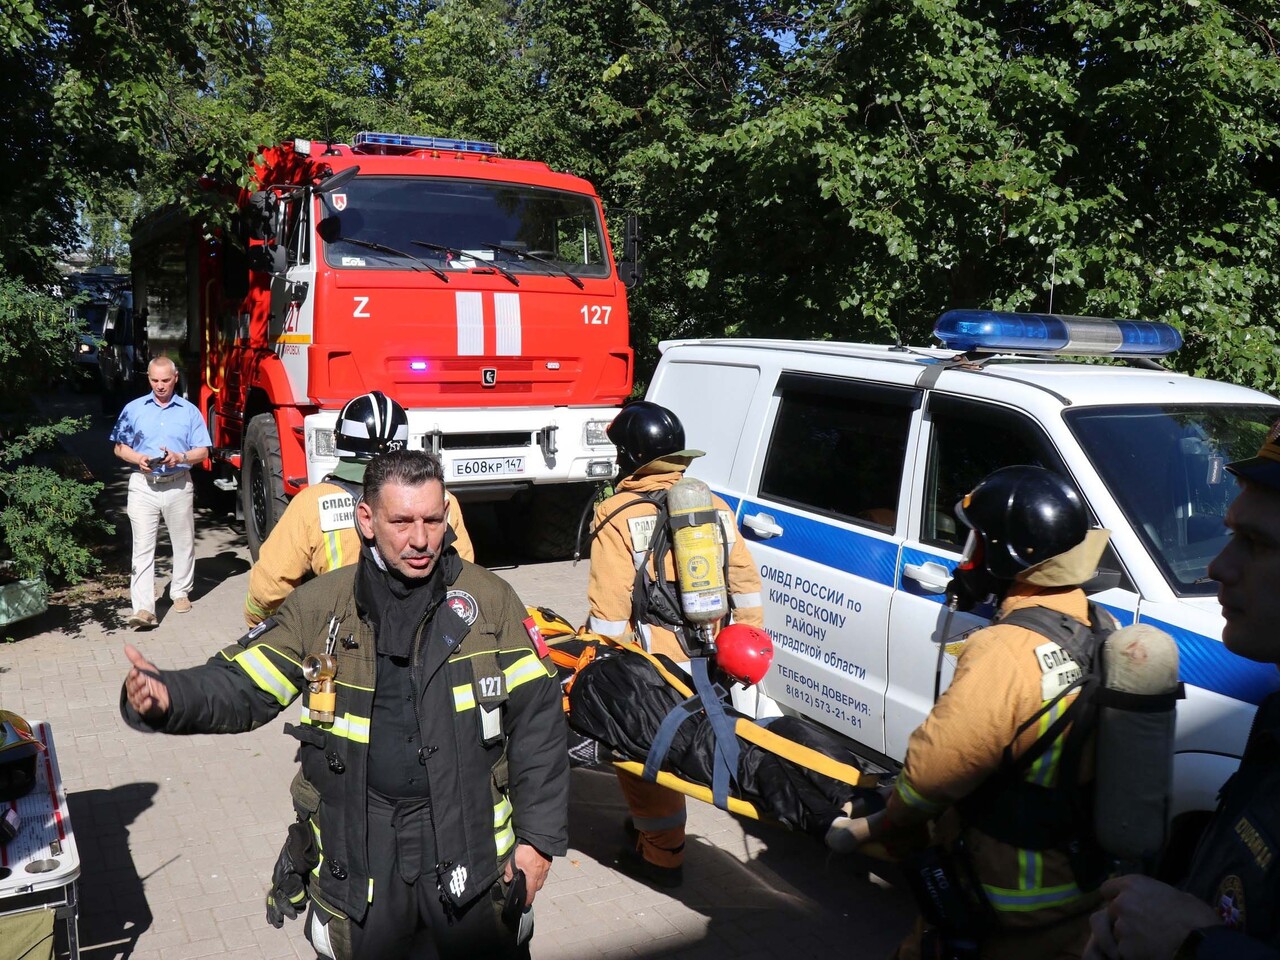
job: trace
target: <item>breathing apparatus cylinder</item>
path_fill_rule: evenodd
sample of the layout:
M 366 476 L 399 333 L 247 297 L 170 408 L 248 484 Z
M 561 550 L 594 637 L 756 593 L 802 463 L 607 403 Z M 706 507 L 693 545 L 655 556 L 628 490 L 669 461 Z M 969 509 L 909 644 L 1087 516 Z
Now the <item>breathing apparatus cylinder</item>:
M 1131 863 L 1146 861 L 1158 854 L 1166 838 L 1172 779 L 1176 700 L 1180 694 L 1178 649 L 1173 639 L 1166 633 L 1148 625 L 1138 624 L 1119 629 L 1110 635 L 1101 649 L 1103 684 L 1097 728 L 1095 799 L 1095 825 L 1098 842 L 1111 857 Z
M 695 478 L 683 477 L 668 491 L 667 503 L 674 561 L 681 599 L 681 610 L 684 618 L 708 640 L 713 625 L 728 615 L 729 607 L 724 571 L 724 539 L 709 485 Z

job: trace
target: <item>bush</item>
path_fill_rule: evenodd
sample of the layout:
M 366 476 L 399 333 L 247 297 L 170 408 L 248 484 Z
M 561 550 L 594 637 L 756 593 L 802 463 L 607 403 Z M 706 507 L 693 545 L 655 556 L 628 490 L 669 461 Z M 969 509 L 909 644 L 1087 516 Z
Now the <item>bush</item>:
M 58 470 L 40 461 L 42 454 L 55 448 L 59 439 L 84 429 L 88 418 L 40 419 L 33 397 L 70 370 L 73 354 L 69 346 L 78 342 L 79 325 L 59 299 L 0 275 L 0 369 L 7 371 L 0 381 L 0 561 L 9 561 L 8 573 L 26 579 L 78 581 L 100 568 L 88 545 L 97 534 L 112 532 L 113 528 L 96 515 L 93 502 L 103 485 L 62 476 Z

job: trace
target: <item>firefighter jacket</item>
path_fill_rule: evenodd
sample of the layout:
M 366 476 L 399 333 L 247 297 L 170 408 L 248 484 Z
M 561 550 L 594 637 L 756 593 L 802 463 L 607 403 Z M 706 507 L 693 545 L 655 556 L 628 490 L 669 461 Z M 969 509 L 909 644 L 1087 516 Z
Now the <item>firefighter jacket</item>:
M 434 876 L 447 905 L 462 906 L 490 889 L 518 840 L 552 857 L 567 852 L 568 758 L 559 684 L 546 648 L 514 591 L 497 576 L 446 551 L 441 560 L 448 595 L 421 620 L 412 646 L 421 762 L 426 772 L 439 862 L 424 869 Z M 243 732 L 261 726 L 301 699 L 298 726 L 285 729 L 300 740 L 300 770 L 290 789 L 296 810 L 311 823 L 321 858 L 309 886 L 310 896 L 322 907 L 361 922 L 371 897 L 370 860 L 389 853 L 368 849 L 367 803 L 370 724 L 379 662 L 375 633 L 356 605 L 356 563 L 304 583 L 287 598 L 275 615 L 198 667 L 163 673 L 171 699 L 170 712 L 154 723 L 144 720 L 122 699 L 121 710 L 130 726 L 178 734 Z M 302 664 L 307 655 L 323 653 L 332 635 L 337 662 L 335 722 L 321 724 L 311 718 Z
M 1184 888 L 1217 910 L 1224 926 L 1206 928 L 1199 944 L 1191 955 L 1206 960 L 1280 958 L 1280 807 L 1280 693 L 1270 695 L 1259 707 L 1240 767 L 1221 789 L 1218 809 L 1199 842 Z
M 683 476 L 683 469 L 664 472 L 632 474 L 617 485 L 615 494 L 596 507 L 588 588 L 589 630 L 614 638 L 627 634 L 633 618 L 633 594 L 638 566 L 645 563 L 651 576 L 656 577 L 654 558 L 648 549 L 661 503 L 648 497 L 662 497 Z M 721 519 L 728 558 L 727 584 L 734 622 L 763 627 L 762 584 L 750 553 L 737 531 L 732 510 L 722 498 L 713 495 L 713 503 Z M 688 659 L 672 631 L 655 623 L 643 622 L 634 625 L 645 648 L 653 653 L 662 653 L 680 662 Z M 671 583 L 676 577 L 672 554 L 668 551 L 662 576 Z
M 1012 624 L 1000 625 L 998 621 L 970 636 L 959 654 L 953 681 L 909 740 L 906 758 L 885 816 L 892 828 L 944 815 L 937 833 L 948 840 L 962 837 L 981 885 L 1000 925 L 1009 928 L 1038 927 L 1090 912 L 1100 900 L 1096 893 L 1081 890 L 1070 857 L 1062 848 L 1026 849 L 1002 842 L 975 828 L 956 807 L 1001 770 L 1007 746 L 1015 758 L 1026 752 L 1077 697 L 1074 692 L 1064 697 L 1019 737 L 1018 729 L 1079 676 L 1080 671 L 1060 647 L 1037 632 Z M 1088 625 L 1088 601 L 1080 588 L 1044 588 L 1015 581 L 1001 607 L 1000 617 L 1014 610 L 1037 606 L 1064 613 Z M 1043 787 L 1057 787 L 1058 764 L 1069 727 L 1025 770 L 1025 780 Z M 1094 744 L 1088 742 L 1079 764 L 1080 796 L 1091 790 Z
M 357 484 L 344 485 L 328 478 L 305 488 L 294 497 L 260 549 L 258 560 L 252 567 L 244 610 L 246 624 L 253 626 L 270 616 L 290 592 L 306 579 L 354 563 L 359 556 L 360 538 L 355 519 L 355 500 L 350 490 L 360 488 Z M 449 499 L 448 523 L 456 537 L 454 546 L 462 560 L 474 561 L 474 550 L 456 498 Z

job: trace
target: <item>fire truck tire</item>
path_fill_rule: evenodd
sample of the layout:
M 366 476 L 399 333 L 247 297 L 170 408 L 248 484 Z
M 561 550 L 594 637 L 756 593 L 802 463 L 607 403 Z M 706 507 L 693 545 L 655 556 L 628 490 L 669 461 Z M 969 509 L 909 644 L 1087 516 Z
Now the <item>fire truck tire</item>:
M 523 546 L 531 560 L 548 561 L 570 559 L 574 553 L 581 513 L 588 499 L 592 497 L 594 489 L 591 485 L 577 483 L 536 488 L 525 516 Z
M 247 540 L 252 559 L 256 562 L 260 547 L 285 511 L 288 501 L 284 486 L 281 448 L 274 418 L 272 414 L 260 414 L 250 420 L 245 436 L 241 484 Z

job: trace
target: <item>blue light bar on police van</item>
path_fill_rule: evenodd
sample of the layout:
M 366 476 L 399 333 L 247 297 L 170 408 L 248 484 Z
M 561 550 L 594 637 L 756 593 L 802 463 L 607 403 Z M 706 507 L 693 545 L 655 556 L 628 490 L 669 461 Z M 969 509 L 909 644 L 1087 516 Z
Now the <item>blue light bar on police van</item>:
M 948 348 L 966 352 L 1059 354 L 1083 356 L 1134 356 L 1147 357 L 1168 355 L 1181 347 L 1183 338 L 1173 326 L 1162 322 L 1118 320 L 1044 314 L 1001 312 L 980 310 L 950 310 L 941 315 L 934 329 L 934 336 Z
M 500 154 L 500 149 L 495 143 L 460 139 L 390 133 L 360 132 L 355 135 L 352 146 L 354 150 L 366 153 L 406 153 L 421 150 L 451 151 L 477 153 L 496 156 Z

